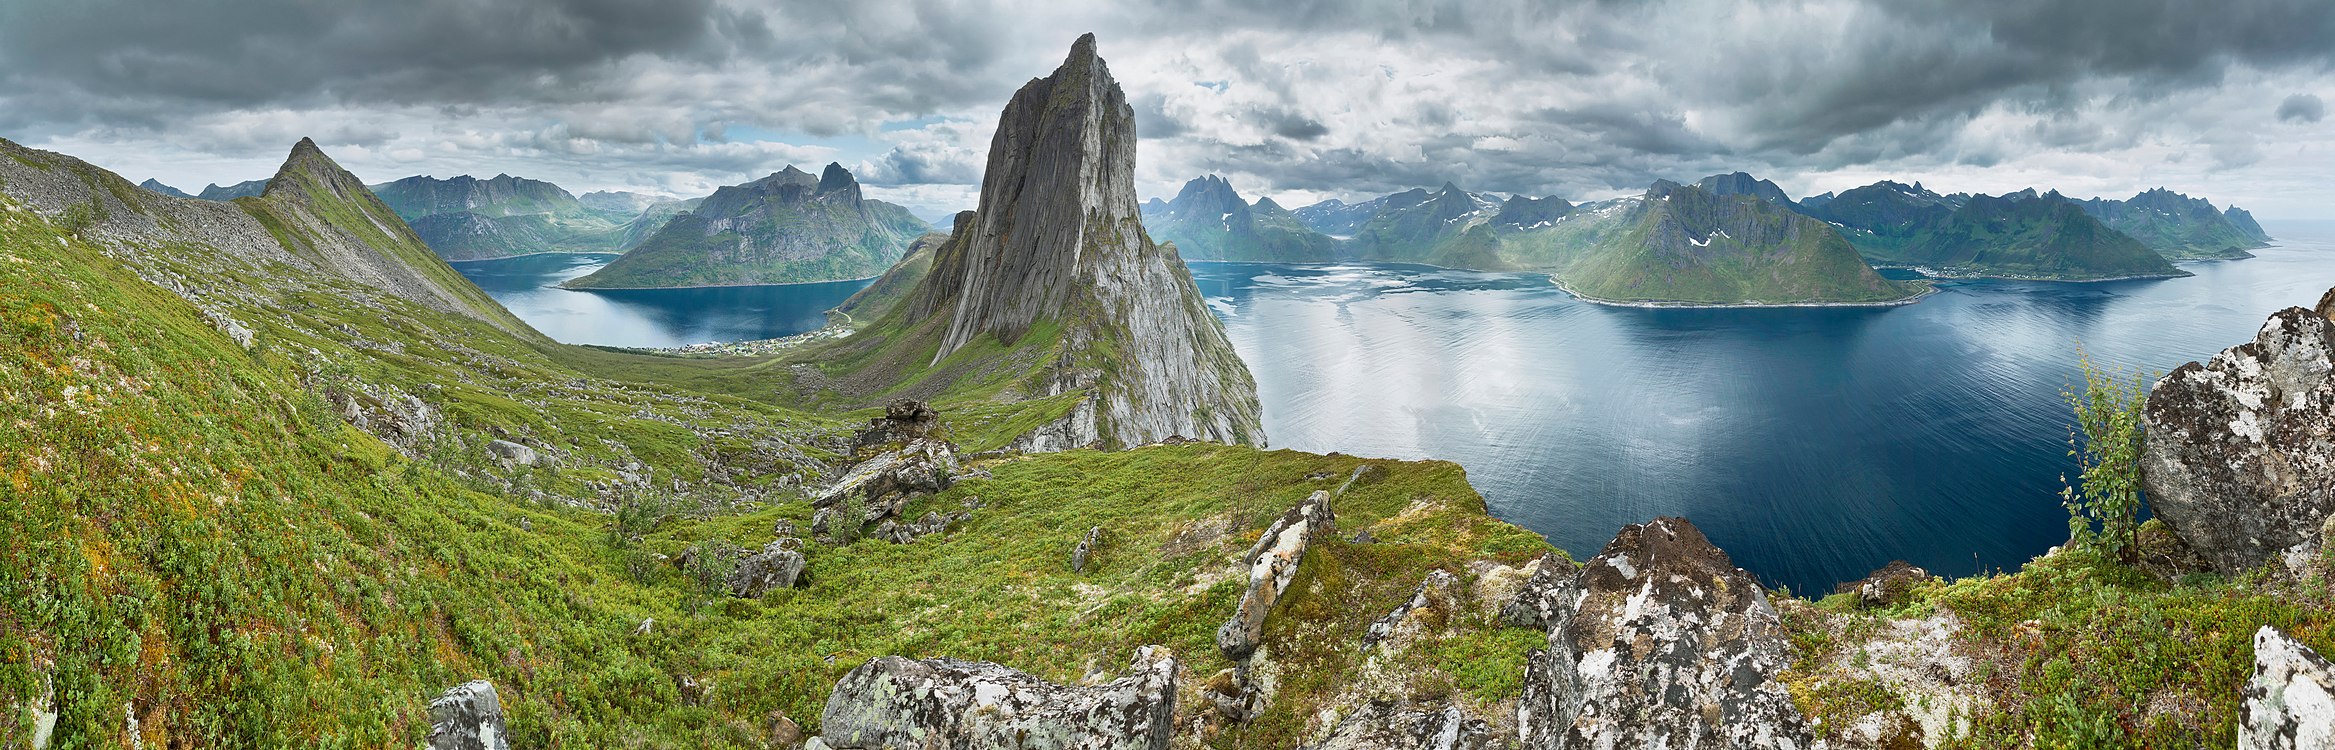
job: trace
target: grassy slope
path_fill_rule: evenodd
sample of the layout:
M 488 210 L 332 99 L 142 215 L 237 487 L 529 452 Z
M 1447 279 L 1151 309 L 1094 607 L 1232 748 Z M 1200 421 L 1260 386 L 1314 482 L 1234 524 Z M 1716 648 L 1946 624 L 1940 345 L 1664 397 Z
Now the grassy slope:
M 1869 241 L 1859 247 L 1878 262 L 1920 265 L 1958 274 L 2070 280 L 2182 275 L 2157 252 L 2089 217 L 2074 203 L 2054 198 L 2017 200 L 1977 196 L 1946 217 L 1898 232 L 1904 239 L 1893 243 Z

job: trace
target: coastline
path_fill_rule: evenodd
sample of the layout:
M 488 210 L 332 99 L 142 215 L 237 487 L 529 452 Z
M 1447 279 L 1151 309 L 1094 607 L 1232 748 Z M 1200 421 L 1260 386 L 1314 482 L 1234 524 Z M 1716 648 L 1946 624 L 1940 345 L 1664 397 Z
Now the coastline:
M 2194 277 L 2193 273 L 2176 268 L 2174 274 L 2143 274 L 2107 277 L 2076 278 L 2025 276 L 2001 274 L 1984 274 L 1935 269 L 1923 266 L 1893 264 L 1873 265 L 1876 270 L 1884 269 L 1917 271 L 1933 279 L 1956 280 L 1976 280 L 1987 279 L 2042 282 L 2075 283 L 2090 283 L 2137 280 L 2157 280 Z M 2193 262 L 2189 261 L 2171 261 L 2176 262 Z
M 1551 274 L 1547 274 L 1550 283 L 1577 300 L 1601 306 L 1658 309 L 1747 309 L 1770 308 L 1825 308 L 1898 307 L 1916 303 L 1940 291 L 1935 284 L 1924 284 L 1924 290 L 1912 296 L 1893 300 L 1865 302 L 1734 303 L 1711 303 L 1672 301 L 1632 301 L 1610 300 L 1589 296 L 1575 290 Z
M 491 262 L 548 255 L 604 255 L 612 258 L 621 256 L 621 253 L 607 252 L 594 252 L 560 251 L 554 250 L 527 253 L 515 255 L 455 260 L 451 259 L 443 259 L 450 264 Z
M 564 282 L 554 287 L 565 290 L 591 292 L 604 291 L 640 291 L 731 288 L 750 287 L 778 287 L 844 283 L 862 281 L 872 281 L 881 277 L 882 273 L 868 276 L 844 279 L 814 281 L 717 284 L 684 285 L 680 286 L 628 287 L 611 287 L 571 286 Z

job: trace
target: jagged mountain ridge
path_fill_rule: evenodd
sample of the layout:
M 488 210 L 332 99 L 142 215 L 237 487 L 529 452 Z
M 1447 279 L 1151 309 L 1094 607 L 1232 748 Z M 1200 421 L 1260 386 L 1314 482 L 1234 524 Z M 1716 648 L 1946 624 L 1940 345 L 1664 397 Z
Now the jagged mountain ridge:
M 1575 261 L 1554 272 L 1558 279 L 1577 294 L 1603 301 L 1704 304 L 1848 304 L 1889 302 L 1919 296 L 1919 286 L 1884 279 L 1860 258 L 1855 249 L 1830 226 L 1787 209 L 1787 205 L 1752 190 L 1724 193 L 1659 180 L 1637 201 L 1613 215 L 1622 228 L 1606 236 Z
M 2123 201 L 2098 198 L 2076 201 L 2086 213 L 2171 259 L 2232 259 L 2252 257 L 2248 250 L 2267 247 L 2269 238 L 2249 215 L 2232 207 L 2233 214 L 2217 208 L 2206 198 L 2194 198 L 2159 187 L 2143 192 Z
M 137 185 L 141 188 L 174 198 L 189 199 L 195 198 L 195 196 L 159 181 L 152 177 Z
M 220 202 L 230 201 L 240 197 L 254 197 L 262 194 L 268 188 L 268 179 L 246 181 L 226 186 L 215 184 L 209 184 L 195 196 L 199 199 Z
M 1885 181 L 1843 192 L 1816 207 L 1802 207 L 1802 212 L 1841 227 L 1846 237 L 1869 259 L 1877 263 L 1919 266 L 1949 275 L 1990 276 L 2075 280 L 2186 275 L 2153 250 L 2092 218 L 2079 205 L 2052 192 L 2038 195 L 2032 189 L 1997 197 L 1978 195 L 1942 195 L 1919 186 Z
M 719 189 L 688 211 L 678 213 L 618 259 L 591 274 L 566 282 L 569 288 L 644 288 L 817 282 L 873 277 L 900 260 L 908 243 L 930 228 L 901 206 L 864 198 L 854 177 L 839 164 L 830 163 L 818 178 L 791 166 L 762 179 Z
M 1146 203 L 1142 215 L 1145 227 L 1162 243 L 1172 243 L 1185 260 L 1312 263 L 1330 261 L 1335 255 L 1335 240 L 1300 223 L 1294 215 L 1266 197 L 1253 204 L 1244 201 L 1226 180 L 1213 174 L 1187 182 L 1173 201 Z
M 645 218 L 644 211 L 594 210 L 554 183 L 501 174 L 484 180 L 465 175 L 444 179 L 425 176 L 413 176 L 370 186 L 438 254 L 450 260 L 482 260 L 548 252 L 621 253 L 628 223 Z

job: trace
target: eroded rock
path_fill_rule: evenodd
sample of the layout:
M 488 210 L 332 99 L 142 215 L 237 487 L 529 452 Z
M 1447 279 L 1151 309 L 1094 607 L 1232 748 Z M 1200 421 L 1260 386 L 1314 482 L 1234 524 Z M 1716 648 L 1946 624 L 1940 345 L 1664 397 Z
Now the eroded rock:
M 784 538 L 769 543 L 758 553 L 744 557 L 726 581 L 732 595 L 748 598 L 759 598 L 772 591 L 795 587 L 800 582 L 808 560 L 800 550 L 800 540 Z
M 2335 665 L 2308 647 L 2272 627 L 2263 626 L 2254 637 L 2255 661 L 2253 676 L 2245 688 L 2237 747 L 2241 750 L 2294 750 L 2335 747 Z
M 1335 517 L 1330 504 L 1331 494 L 1325 491 L 1316 491 L 1303 502 L 1286 512 L 1269 527 L 1243 558 L 1249 567 L 1249 583 L 1235 613 L 1217 632 L 1217 645 L 1227 657 L 1237 660 L 1245 658 L 1256 649 L 1268 614 L 1295 575 L 1308 548 L 1316 538 L 1335 533 Z
M 938 437 L 940 425 L 939 413 L 927 403 L 913 399 L 901 398 L 887 404 L 885 415 L 870 419 L 869 427 L 855 435 L 855 443 L 860 450 L 907 443 Z
M 1462 586 L 1458 577 L 1441 569 L 1430 572 L 1414 591 L 1412 596 L 1394 610 L 1371 625 L 1363 639 L 1364 648 L 1369 649 L 1397 635 L 1438 627 L 1458 612 L 1460 607 L 1458 599 Z
M 958 466 L 955 447 L 944 441 L 921 439 L 910 442 L 898 450 L 883 452 L 855 466 L 833 485 L 813 498 L 813 506 L 822 509 L 839 506 L 854 499 L 862 503 L 864 515 L 858 522 L 867 523 L 894 516 L 914 497 L 943 491 L 951 485 Z
M 1078 545 L 1074 548 L 1071 558 L 1071 568 L 1074 573 L 1082 573 L 1087 566 L 1092 556 L 1100 546 L 1101 527 L 1097 526 L 1091 528 Z
M 1466 717 L 1455 705 L 1438 709 L 1419 709 L 1393 701 L 1373 700 L 1339 720 L 1327 737 L 1306 750 L 1485 750 L 1493 746 L 1491 728 L 1486 721 Z
M 429 712 L 432 724 L 428 739 L 430 750 L 508 750 L 507 733 L 498 694 L 492 683 L 485 680 L 476 680 L 450 689 L 429 704 Z
M 1659 518 L 1646 524 L 1629 526 L 1571 578 L 1576 606 L 1551 612 L 1549 648 L 1531 654 L 1517 716 L 1520 736 L 1526 748 L 1666 747 L 1671 748 L 1809 748 L 1814 741 L 1805 720 L 1776 676 L 1787 664 L 1789 649 L 1778 614 L 1759 585 L 1683 518 Z
M 1864 607 L 1896 607 L 1909 599 L 1915 587 L 1934 578 L 1927 570 L 1901 560 L 1891 562 L 1860 580 L 1841 584 L 1835 588 L 1835 594 L 1856 594 Z
M 2151 510 L 2197 553 L 2226 575 L 2247 571 L 2297 548 L 2317 549 L 2320 530 L 2335 511 L 2335 322 L 2314 311 L 2290 308 L 2271 315 L 2252 342 L 2225 350 L 2205 363 L 2187 363 L 2158 381 L 2149 397 L 2144 414 L 2147 438 L 2143 453 L 2143 483 Z
M 488 453 L 506 465 L 529 466 L 536 464 L 538 457 L 537 452 L 531 447 L 511 441 L 497 439 L 490 442 L 487 447 Z
M 823 711 L 821 741 L 838 750 L 890 748 L 950 748 L 966 750 L 1165 750 L 1173 733 L 1178 662 L 1164 646 L 1140 648 L 1126 676 L 1093 688 L 1059 685 L 998 664 L 944 658 L 913 660 L 897 656 L 880 657 L 855 669 L 838 682 Z
M 1536 562 L 1536 569 L 1502 611 L 1502 620 L 1515 627 L 1546 628 L 1569 617 L 1578 592 L 1572 586 L 1581 566 L 1558 554 L 1546 553 Z

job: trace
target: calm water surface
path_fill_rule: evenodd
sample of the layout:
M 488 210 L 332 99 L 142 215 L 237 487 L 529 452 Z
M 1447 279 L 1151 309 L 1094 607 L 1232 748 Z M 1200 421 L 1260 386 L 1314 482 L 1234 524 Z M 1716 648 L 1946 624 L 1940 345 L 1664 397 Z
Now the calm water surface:
M 669 347 L 717 341 L 736 341 L 775 338 L 813 330 L 825 324 L 824 312 L 842 303 L 873 279 L 811 284 L 670 289 L 576 291 L 558 288 L 556 284 L 597 270 L 617 256 L 592 254 L 541 254 L 507 259 L 453 263 L 454 267 L 523 320 L 554 339 L 565 343 L 637 347 Z
M 1577 557 L 1592 555 L 1623 525 L 1663 515 L 1689 516 L 1742 565 L 1773 584 L 1828 589 L 1900 557 L 1942 573 L 2013 567 L 2066 538 L 2065 512 L 2057 502 L 2070 422 L 2059 392 L 2074 377 L 2078 342 L 2100 362 L 2161 372 L 2249 339 L 2270 311 L 2315 302 L 2335 281 L 2335 224 L 2293 223 L 2270 227 L 2281 245 L 2244 261 L 2186 264 L 2195 278 L 2090 284 L 1990 281 L 1945 282 L 1941 293 L 1914 305 L 1893 308 L 1645 309 L 1588 305 L 1552 288 L 1544 277 L 1384 265 L 1294 266 L 1195 263 L 1194 272 L 1258 380 L 1268 434 L 1277 448 L 1458 461 L 1498 515 L 1542 533 Z
M 1621 526 L 1668 514 L 1689 516 L 1742 565 L 1773 584 L 1824 590 L 1899 557 L 1944 573 L 2013 567 L 2066 538 L 2065 515 L 2057 501 L 2069 423 L 2059 393 L 2072 378 L 2078 342 L 2100 362 L 2161 372 L 2248 339 L 2272 310 L 2315 302 L 2335 281 L 2335 223 L 2272 223 L 2281 244 L 2249 260 L 2185 265 L 2195 278 L 2093 284 L 1987 281 L 1944 282 L 1940 293 L 1915 305 L 1893 308 L 1710 310 L 1614 308 L 1578 302 L 1535 275 L 1468 272 L 1399 265 L 1193 264 L 1193 273 L 1258 380 L 1268 432 L 1276 448 L 1458 461 L 1500 516 L 1534 529 L 1580 558 L 1594 554 Z M 658 346 L 787 336 L 823 325 L 823 313 L 867 283 L 583 293 L 550 287 L 606 263 L 610 256 L 551 255 L 456 265 L 526 321 L 562 342 Z

